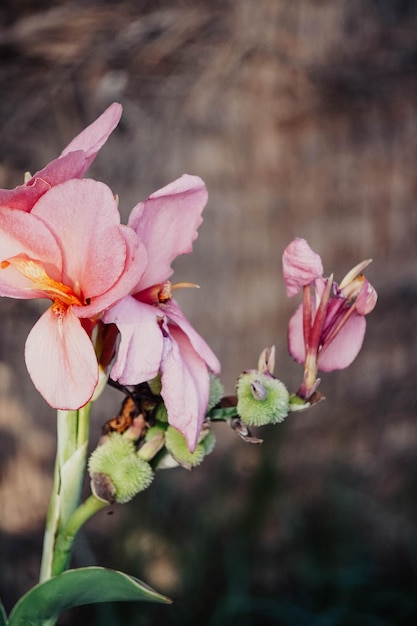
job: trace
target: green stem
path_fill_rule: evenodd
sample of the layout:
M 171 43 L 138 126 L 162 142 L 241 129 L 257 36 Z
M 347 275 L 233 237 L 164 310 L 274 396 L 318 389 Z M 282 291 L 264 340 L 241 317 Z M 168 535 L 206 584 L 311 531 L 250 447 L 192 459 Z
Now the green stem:
M 57 454 L 55 464 L 53 485 L 46 523 L 40 577 L 40 582 L 47 580 L 54 574 L 60 573 L 53 564 L 56 545 L 60 534 L 79 505 L 81 496 L 82 485 L 85 473 L 87 458 L 87 449 L 89 426 L 89 418 L 91 405 L 90 403 L 76 411 L 57 411 Z
M 56 540 L 52 568 L 52 577 L 67 569 L 72 552 L 75 537 L 78 531 L 85 522 L 97 512 L 106 506 L 109 506 L 109 503 L 98 499 L 94 495 L 90 495 L 74 512 L 66 525 L 59 534 Z

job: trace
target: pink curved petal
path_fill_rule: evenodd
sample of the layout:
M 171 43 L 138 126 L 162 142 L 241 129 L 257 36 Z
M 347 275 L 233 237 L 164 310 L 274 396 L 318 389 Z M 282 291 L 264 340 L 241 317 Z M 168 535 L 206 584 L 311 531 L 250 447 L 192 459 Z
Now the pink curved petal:
M 44 194 L 33 208 L 32 213 L 45 221 L 61 243 L 61 247 L 65 250 L 63 276 L 62 282 L 71 285 L 77 290 L 81 289 L 84 298 L 92 298 L 105 292 L 118 280 L 124 270 L 126 258 L 126 240 L 120 230 L 120 217 L 117 204 L 111 191 L 104 183 L 89 179 L 67 181 L 54 187 Z
M 197 236 L 197 230 L 202 221 L 201 215 L 207 200 L 207 192 L 204 182 L 197 176 L 183 175 L 178 179 L 151 195 L 145 202 L 141 202 L 133 208 L 128 223 L 135 231 L 147 249 L 150 262 L 136 289 L 138 291 L 167 280 L 172 273 L 171 263 L 178 255 L 191 252 L 193 242 Z
M 303 332 L 303 306 L 301 303 L 289 321 L 288 332 L 288 350 L 290 355 L 299 363 L 304 363 L 305 359 L 305 348 Z
M 122 114 L 122 106 L 118 103 L 113 103 L 92 123 L 88 126 L 68 144 L 61 154 L 63 156 L 75 151 L 82 150 L 86 156 L 86 160 L 84 170 L 80 173 L 80 177 L 84 173 L 91 164 L 97 154 L 119 122 Z
M 0 189 L 0 206 L 29 212 L 38 199 L 51 187 L 44 179 L 35 179 L 30 186 L 26 185 L 21 185 L 12 190 Z
M 296 295 L 305 286 L 312 283 L 315 279 L 321 277 L 323 273 L 323 269 L 320 256 L 312 250 L 305 239 L 300 238 L 296 238 L 285 248 L 282 259 L 283 272 L 287 295 L 289 297 Z
M 119 278 L 110 289 L 103 294 L 93 298 L 91 304 L 82 307 L 74 306 L 73 310 L 76 315 L 83 318 L 96 316 L 129 294 L 146 267 L 147 261 L 147 254 L 145 248 L 138 238 L 135 232 L 127 226 L 121 224 L 119 231 L 125 239 L 126 249 L 126 257 L 124 270 Z
M 366 320 L 364 316 L 354 313 L 348 320 L 335 337 L 322 353 L 319 353 L 318 360 L 318 369 L 322 371 L 332 371 L 338 369 L 343 369 L 349 366 L 357 356 L 362 346 L 365 334 L 366 326 Z
M 115 323 L 120 332 L 120 342 L 117 353 L 117 358 L 111 370 L 111 378 L 125 385 L 134 385 L 154 378 L 159 370 L 163 346 L 162 332 L 157 319 L 158 309 L 150 305 L 139 302 L 131 296 L 127 296 L 106 312 L 102 319 L 106 324 Z
M 62 269 L 62 250 L 55 236 L 47 224 L 33 214 L 2 207 L 0 211 L 0 248 L 1 254 L 0 263 L 12 257 L 23 253 L 36 260 L 41 260 L 45 269 L 51 278 L 60 281 Z M 10 265 L 0 270 L 0 295 L 24 299 L 40 297 L 44 297 L 43 293 L 33 289 L 33 283 Z
M 162 394 L 167 410 L 169 423 L 180 431 L 186 439 L 189 449 L 193 452 L 198 441 L 207 408 L 209 396 L 209 377 L 207 368 L 203 360 L 194 349 L 186 336 L 179 328 L 170 327 L 171 338 L 164 338 L 164 348 L 161 366 Z
M 87 168 L 87 157 L 84 151 L 77 150 L 55 159 L 48 164 L 41 170 L 35 173 L 26 185 L 26 189 L 31 189 L 35 185 L 39 184 L 39 181 L 43 181 L 49 188 L 70 179 L 82 177 Z
M 32 329 L 26 341 L 25 352 L 26 364 L 30 375 L 35 386 L 48 403 L 55 408 L 65 410 L 75 410 L 86 404 L 92 396 L 98 381 L 98 365 L 92 342 L 82 327 L 78 318 L 74 316 L 70 307 L 62 317 L 58 319 L 51 306 L 41 317 Z
M 219 360 L 208 345 L 192 326 L 183 313 L 175 300 L 171 300 L 165 305 L 161 306 L 171 320 L 177 324 L 190 341 L 194 349 L 205 362 L 212 372 L 216 374 L 220 373 L 221 366 Z

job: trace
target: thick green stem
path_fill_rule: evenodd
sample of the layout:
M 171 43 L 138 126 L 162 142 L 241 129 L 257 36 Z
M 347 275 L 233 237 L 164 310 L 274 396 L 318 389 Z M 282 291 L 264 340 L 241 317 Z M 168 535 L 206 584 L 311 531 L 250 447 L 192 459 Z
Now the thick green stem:
M 78 507 L 80 502 L 82 486 L 86 468 L 89 425 L 90 403 L 77 411 L 57 411 L 57 454 L 55 464 L 53 487 L 46 522 L 42 560 L 40 575 L 40 583 L 59 573 L 53 564 L 56 545 L 61 532 L 66 528 L 69 520 Z
M 69 563 L 75 538 L 78 531 L 85 522 L 97 512 L 110 503 L 97 499 L 93 494 L 88 499 L 81 504 L 74 512 L 68 521 L 67 525 L 60 532 L 56 540 L 52 568 L 52 576 L 59 574 L 68 568 Z

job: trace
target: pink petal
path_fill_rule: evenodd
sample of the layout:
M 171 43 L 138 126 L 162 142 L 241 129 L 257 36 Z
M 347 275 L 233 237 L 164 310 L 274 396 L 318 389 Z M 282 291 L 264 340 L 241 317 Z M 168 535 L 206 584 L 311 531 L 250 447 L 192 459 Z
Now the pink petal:
M 82 307 L 74 306 L 73 310 L 76 315 L 82 318 L 89 317 L 93 317 L 101 313 L 129 294 L 132 290 L 138 279 L 142 275 L 147 263 L 147 252 L 134 231 L 127 226 L 120 225 L 119 231 L 125 240 L 126 248 L 126 256 L 124 269 L 120 277 L 108 291 L 92 299 L 91 304 Z
M 124 270 L 126 258 L 126 240 L 120 230 L 120 217 L 116 201 L 109 187 L 102 183 L 89 179 L 70 180 L 54 187 L 44 194 L 33 208 L 32 213 L 45 221 L 61 243 L 61 247 L 65 252 L 62 282 L 82 291 L 83 298 L 92 298 L 105 292 L 118 280 Z
M 0 262 L 17 255 L 23 253 L 34 259 L 41 260 L 49 276 L 59 281 L 61 277 L 62 259 L 62 250 L 55 236 L 47 224 L 33 214 L 2 207 L 0 211 L 0 247 L 1 253 Z M 10 266 L 0 270 L 0 295 L 23 299 L 43 297 L 43 293 L 33 289 L 33 283 L 14 268 Z
M 119 122 L 122 114 L 122 106 L 117 103 L 113 103 L 92 123 L 88 126 L 68 144 L 61 154 L 61 156 L 67 155 L 68 153 L 80 150 L 84 151 L 86 158 L 84 169 L 80 176 L 84 173 L 91 164 L 97 154 Z
M 303 332 L 303 306 L 301 303 L 289 321 L 288 334 L 288 350 L 291 356 L 299 363 L 304 363 L 305 359 L 305 346 Z
M 202 221 L 201 215 L 207 200 L 207 192 L 204 182 L 196 176 L 184 175 L 151 195 L 145 202 L 141 202 L 133 208 L 128 223 L 136 232 L 148 251 L 149 264 L 137 287 L 136 292 L 164 281 L 172 274 L 171 263 L 178 255 L 191 252 L 193 242 L 197 236 L 197 230 Z
M 171 320 L 177 324 L 190 341 L 194 349 L 205 362 L 211 371 L 216 374 L 220 373 L 221 366 L 219 360 L 208 345 L 192 326 L 183 313 L 175 300 L 172 300 L 162 307 Z
M 366 320 L 364 316 L 354 313 L 348 320 L 328 346 L 322 353 L 319 353 L 318 362 L 318 369 L 322 371 L 332 371 L 338 369 L 343 369 L 349 366 L 357 356 L 362 346 L 365 334 L 366 326 Z
M 35 173 L 26 185 L 26 189 L 30 189 L 41 181 L 47 184 L 48 188 L 74 178 L 81 178 L 87 169 L 87 157 L 84 151 L 77 150 L 55 159 L 48 164 L 41 170 Z
M 0 206 L 29 212 L 39 197 L 49 189 L 50 185 L 43 179 L 37 178 L 39 179 L 34 180 L 30 186 L 26 185 L 21 185 L 12 190 L 0 189 Z
M 282 259 L 284 280 L 285 281 L 287 296 L 290 297 L 296 295 L 305 286 L 310 284 L 317 278 L 321 277 L 323 273 L 322 263 L 319 255 L 312 250 L 305 239 L 296 238 L 288 245 L 284 251 Z
M 70 307 L 62 317 L 58 319 L 51 306 L 41 317 L 32 329 L 26 341 L 25 352 L 26 364 L 30 375 L 35 386 L 48 403 L 55 408 L 65 410 L 75 410 L 86 404 L 92 396 L 98 381 L 98 365 L 92 342 L 82 327 L 78 318 L 74 316 Z
M 152 379 L 157 375 L 160 365 L 163 347 L 163 339 L 161 329 L 157 320 L 158 309 L 150 305 L 139 302 L 131 296 L 127 296 L 105 313 L 102 319 L 106 324 L 115 323 L 120 331 L 120 343 L 118 348 L 117 357 L 111 372 L 111 379 L 118 380 L 121 384 L 134 385 Z
M 169 423 L 180 431 L 186 439 L 189 448 L 192 452 L 197 444 L 207 409 L 209 394 L 209 377 L 207 368 L 204 362 L 194 349 L 185 334 L 178 328 L 170 326 L 169 330 L 172 336 L 164 339 L 164 349 L 161 367 L 162 379 L 162 394 L 167 410 Z
M 375 308 L 377 300 L 377 293 L 375 289 L 369 282 L 366 278 L 364 283 L 356 299 L 355 303 L 357 312 L 362 315 L 367 315 Z

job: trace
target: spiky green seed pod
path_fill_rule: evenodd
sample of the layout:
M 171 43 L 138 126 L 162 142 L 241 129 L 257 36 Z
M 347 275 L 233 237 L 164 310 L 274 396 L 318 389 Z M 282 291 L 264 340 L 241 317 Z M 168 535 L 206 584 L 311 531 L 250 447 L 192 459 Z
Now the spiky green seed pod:
M 256 426 L 260 426 L 282 422 L 288 414 L 289 410 L 289 394 L 284 384 L 270 374 L 254 370 L 250 370 L 242 374 L 238 380 L 237 385 L 237 411 L 242 420 L 249 425 Z
M 165 446 L 175 460 L 182 466 L 188 469 L 190 469 L 200 464 L 204 458 L 205 454 L 205 449 L 202 443 L 197 444 L 195 449 L 192 453 L 188 448 L 185 438 L 176 428 L 169 426 L 166 432 Z
M 88 466 L 90 475 L 92 479 L 92 489 L 96 496 L 111 503 L 116 502 L 125 503 L 131 500 L 136 494 L 145 489 L 152 483 L 153 473 L 151 466 L 137 455 L 134 443 L 118 433 L 111 433 L 105 443 L 95 449 L 90 458 Z

